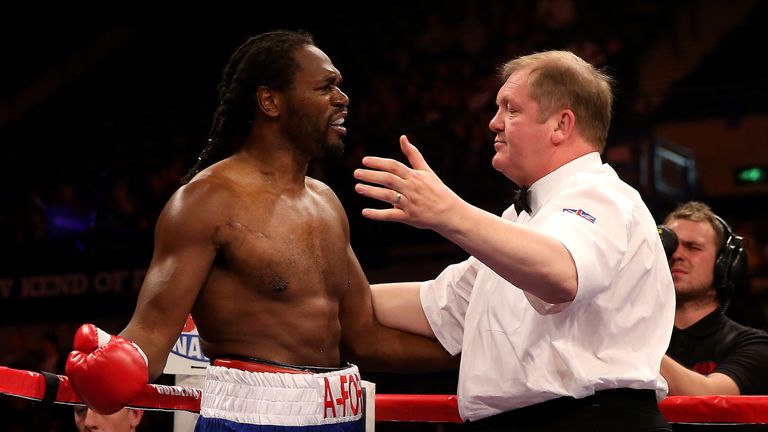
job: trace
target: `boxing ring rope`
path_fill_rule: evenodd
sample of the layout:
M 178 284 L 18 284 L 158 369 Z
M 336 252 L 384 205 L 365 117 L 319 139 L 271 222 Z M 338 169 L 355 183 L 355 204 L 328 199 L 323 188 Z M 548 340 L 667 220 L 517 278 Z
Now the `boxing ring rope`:
M 671 423 L 739 423 L 768 424 L 768 396 L 669 396 L 658 405 L 666 419 Z M 457 410 L 457 397 L 453 395 L 376 394 L 376 422 L 396 421 L 405 422 L 431 422 L 458 423 L 462 422 Z M 72 389 L 66 376 L 49 374 L 49 383 L 43 373 L 14 369 L 0 366 L 0 393 L 39 401 L 45 399 L 55 403 L 78 405 L 83 403 Z M 148 384 L 142 393 L 128 406 L 150 410 L 199 412 L 201 391 L 194 388 Z M 51 384 L 52 379 L 58 383 Z
M 670 423 L 753 423 L 768 424 L 768 396 L 671 396 L 664 399 L 659 405 L 662 414 Z M 441 422 L 463 422 L 458 414 L 456 395 L 376 394 L 376 421 Z
M 52 388 L 42 373 L 15 369 L 0 366 L 0 393 L 35 400 L 42 400 L 49 395 L 52 402 L 64 404 L 82 405 L 82 401 L 73 390 L 66 376 L 50 374 L 58 380 L 56 394 L 47 395 L 46 392 L 51 392 Z M 180 410 L 198 413 L 200 406 L 201 390 L 187 387 L 148 384 L 137 398 L 132 401 L 129 407 L 153 410 L 175 411 Z

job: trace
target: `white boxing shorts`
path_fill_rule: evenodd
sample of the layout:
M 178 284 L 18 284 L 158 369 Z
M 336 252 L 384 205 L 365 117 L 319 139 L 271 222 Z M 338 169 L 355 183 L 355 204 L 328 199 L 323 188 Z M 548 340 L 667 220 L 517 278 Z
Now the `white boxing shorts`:
M 217 359 L 207 369 L 201 402 L 200 415 L 195 428 L 196 432 L 222 431 L 241 432 L 361 432 L 365 430 L 363 389 L 358 369 L 355 365 L 341 369 L 324 369 L 320 372 L 303 370 L 291 367 L 251 361 Z

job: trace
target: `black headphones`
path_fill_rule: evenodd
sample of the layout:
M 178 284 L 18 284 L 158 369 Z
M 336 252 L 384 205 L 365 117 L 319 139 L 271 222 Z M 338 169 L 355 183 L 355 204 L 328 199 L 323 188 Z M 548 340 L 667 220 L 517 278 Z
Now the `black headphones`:
M 724 241 L 719 251 L 715 262 L 713 276 L 713 282 L 722 310 L 726 309 L 736 288 L 744 285 L 747 281 L 747 274 L 748 270 L 746 253 L 744 249 L 744 245 L 743 238 L 734 234 L 729 225 L 720 217 L 716 215 L 715 216 L 723 228 Z

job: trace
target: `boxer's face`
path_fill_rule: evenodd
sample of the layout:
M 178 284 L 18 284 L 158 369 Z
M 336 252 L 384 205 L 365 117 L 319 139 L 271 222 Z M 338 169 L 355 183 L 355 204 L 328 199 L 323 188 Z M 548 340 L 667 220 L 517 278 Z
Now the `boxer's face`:
M 346 129 L 343 124 L 346 116 L 349 99 L 340 88 L 342 77 L 329 58 L 323 51 L 313 46 L 307 46 L 294 53 L 301 68 L 295 75 L 292 88 L 286 93 L 287 105 L 287 121 L 283 123 L 284 131 L 287 135 L 293 137 L 293 142 L 306 143 L 311 147 L 306 150 L 314 156 L 340 156 L 345 149 L 342 140 L 346 134 Z
M 143 415 L 143 411 L 129 409 L 125 408 L 111 415 L 105 415 L 99 414 L 92 410 L 82 406 L 79 406 L 74 408 L 74 417 L 76 426 L 79 432 L 85 432 L 97 431 L 104 432 L 125 432 L 134 431 L 139 423 Z
M 717 254 L 716 235 L 714 230 L 710 224 L 704 221 L 700 222 L 682 219 L 673 219 L 667 225 L 678 237 L 680 243 L 670 259 L 670 265 L 675 288 L 679 300 L 684 300 L 692 298 L 702 298 L 706 296 L 714 296 L 715 292 L 713 286 L 713 270 Z

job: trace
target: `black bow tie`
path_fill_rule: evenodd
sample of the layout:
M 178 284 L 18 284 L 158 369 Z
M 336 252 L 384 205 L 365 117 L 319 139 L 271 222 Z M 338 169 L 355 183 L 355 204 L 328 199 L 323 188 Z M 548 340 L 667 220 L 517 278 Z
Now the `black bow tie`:
M 512 193 L 512 201 L 514 205 L 516 211 L 518 215 L 523 211 L 526 211 L 529 215 L 531 214 L 530 199 L 529 190 L 529 186 L 525 185 L 521 188 L 516 190 Z

